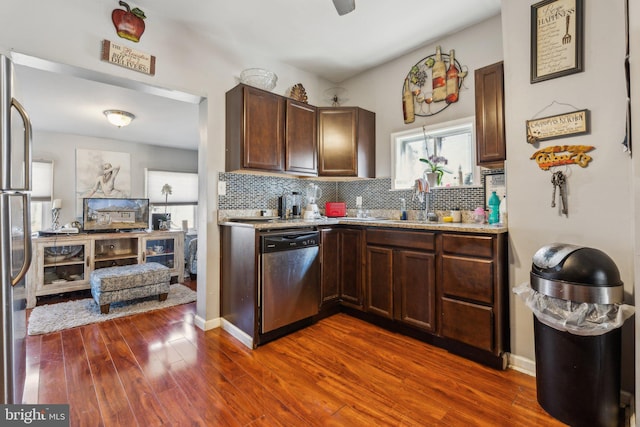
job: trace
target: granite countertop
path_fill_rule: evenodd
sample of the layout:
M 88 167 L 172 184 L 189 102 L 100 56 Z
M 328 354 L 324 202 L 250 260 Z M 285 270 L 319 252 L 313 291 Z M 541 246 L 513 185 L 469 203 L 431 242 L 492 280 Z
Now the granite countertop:
M 292 228 L 313 227 L 331 225 L 357 225 L 371 227 L 378 227 L 414 230 L 446 231 L 467 232 L 490 234 L 499 234 L 508 232 L 508 228 L 504 226 L 472 223 L 451 223 L 439 222 L 407 221 L 379 218 L 357 218 L 353 217 L 337 218 L 324 218 L 312 220 L 294 219 L 289 220 L 275 219 L 265 219 L 264 221 L 250 220 L 246 222 L 238 222 L 238 218 L 233 221 L 222 218 L 218 225 L 250 227 L 259 230 L 264 230 L 288 228 Z

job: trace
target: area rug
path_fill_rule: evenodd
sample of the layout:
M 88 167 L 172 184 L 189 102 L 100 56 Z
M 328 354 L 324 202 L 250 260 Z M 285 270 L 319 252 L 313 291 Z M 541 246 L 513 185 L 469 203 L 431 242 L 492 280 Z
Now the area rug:
M 28 335 L 39 335 L 117 318 L 196 301 L 196 292 L 181 284 L 172 284 L 166 301 L 159 301 L 157 296 L 144 298 L 125 302 L 112 303 L 108 314 L 101 314 L 100 308 L 92 298 L 40 306 L 35 307 L 32 311 L 28 321 Z

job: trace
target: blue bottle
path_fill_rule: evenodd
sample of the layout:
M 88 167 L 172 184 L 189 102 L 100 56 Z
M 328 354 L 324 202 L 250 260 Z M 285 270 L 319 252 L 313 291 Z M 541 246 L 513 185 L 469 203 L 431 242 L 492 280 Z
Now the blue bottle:
M 500 200 L 495 191 L 493 191 L 490 197 L 488 203 L 489 211 L 488 224 L 497 224 L 499 221 L 499 214 Z

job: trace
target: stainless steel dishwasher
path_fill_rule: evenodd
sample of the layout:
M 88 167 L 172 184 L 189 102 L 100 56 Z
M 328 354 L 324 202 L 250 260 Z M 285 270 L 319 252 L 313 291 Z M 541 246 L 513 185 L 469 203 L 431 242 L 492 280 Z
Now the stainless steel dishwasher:
M 261 320 L 260 333 L 264 334 L 319 313 L 320 292 L 319 232 L 314 230 L 287 230 L 287 231 L 262 234 L 260 238 L 260 307 Z

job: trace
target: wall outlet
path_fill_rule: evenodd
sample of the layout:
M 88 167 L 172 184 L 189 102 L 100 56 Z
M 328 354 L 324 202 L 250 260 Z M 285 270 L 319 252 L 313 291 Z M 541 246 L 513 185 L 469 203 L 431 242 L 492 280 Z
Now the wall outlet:
M 362 206 L 362 196 L 357 196 L 356 199 L 356 205 L 358 206 Z
M 218 195 L 221 196 L 225 196 L 226 194 L 226 182 L 224 181 L 219 181 L 218 184 Z

